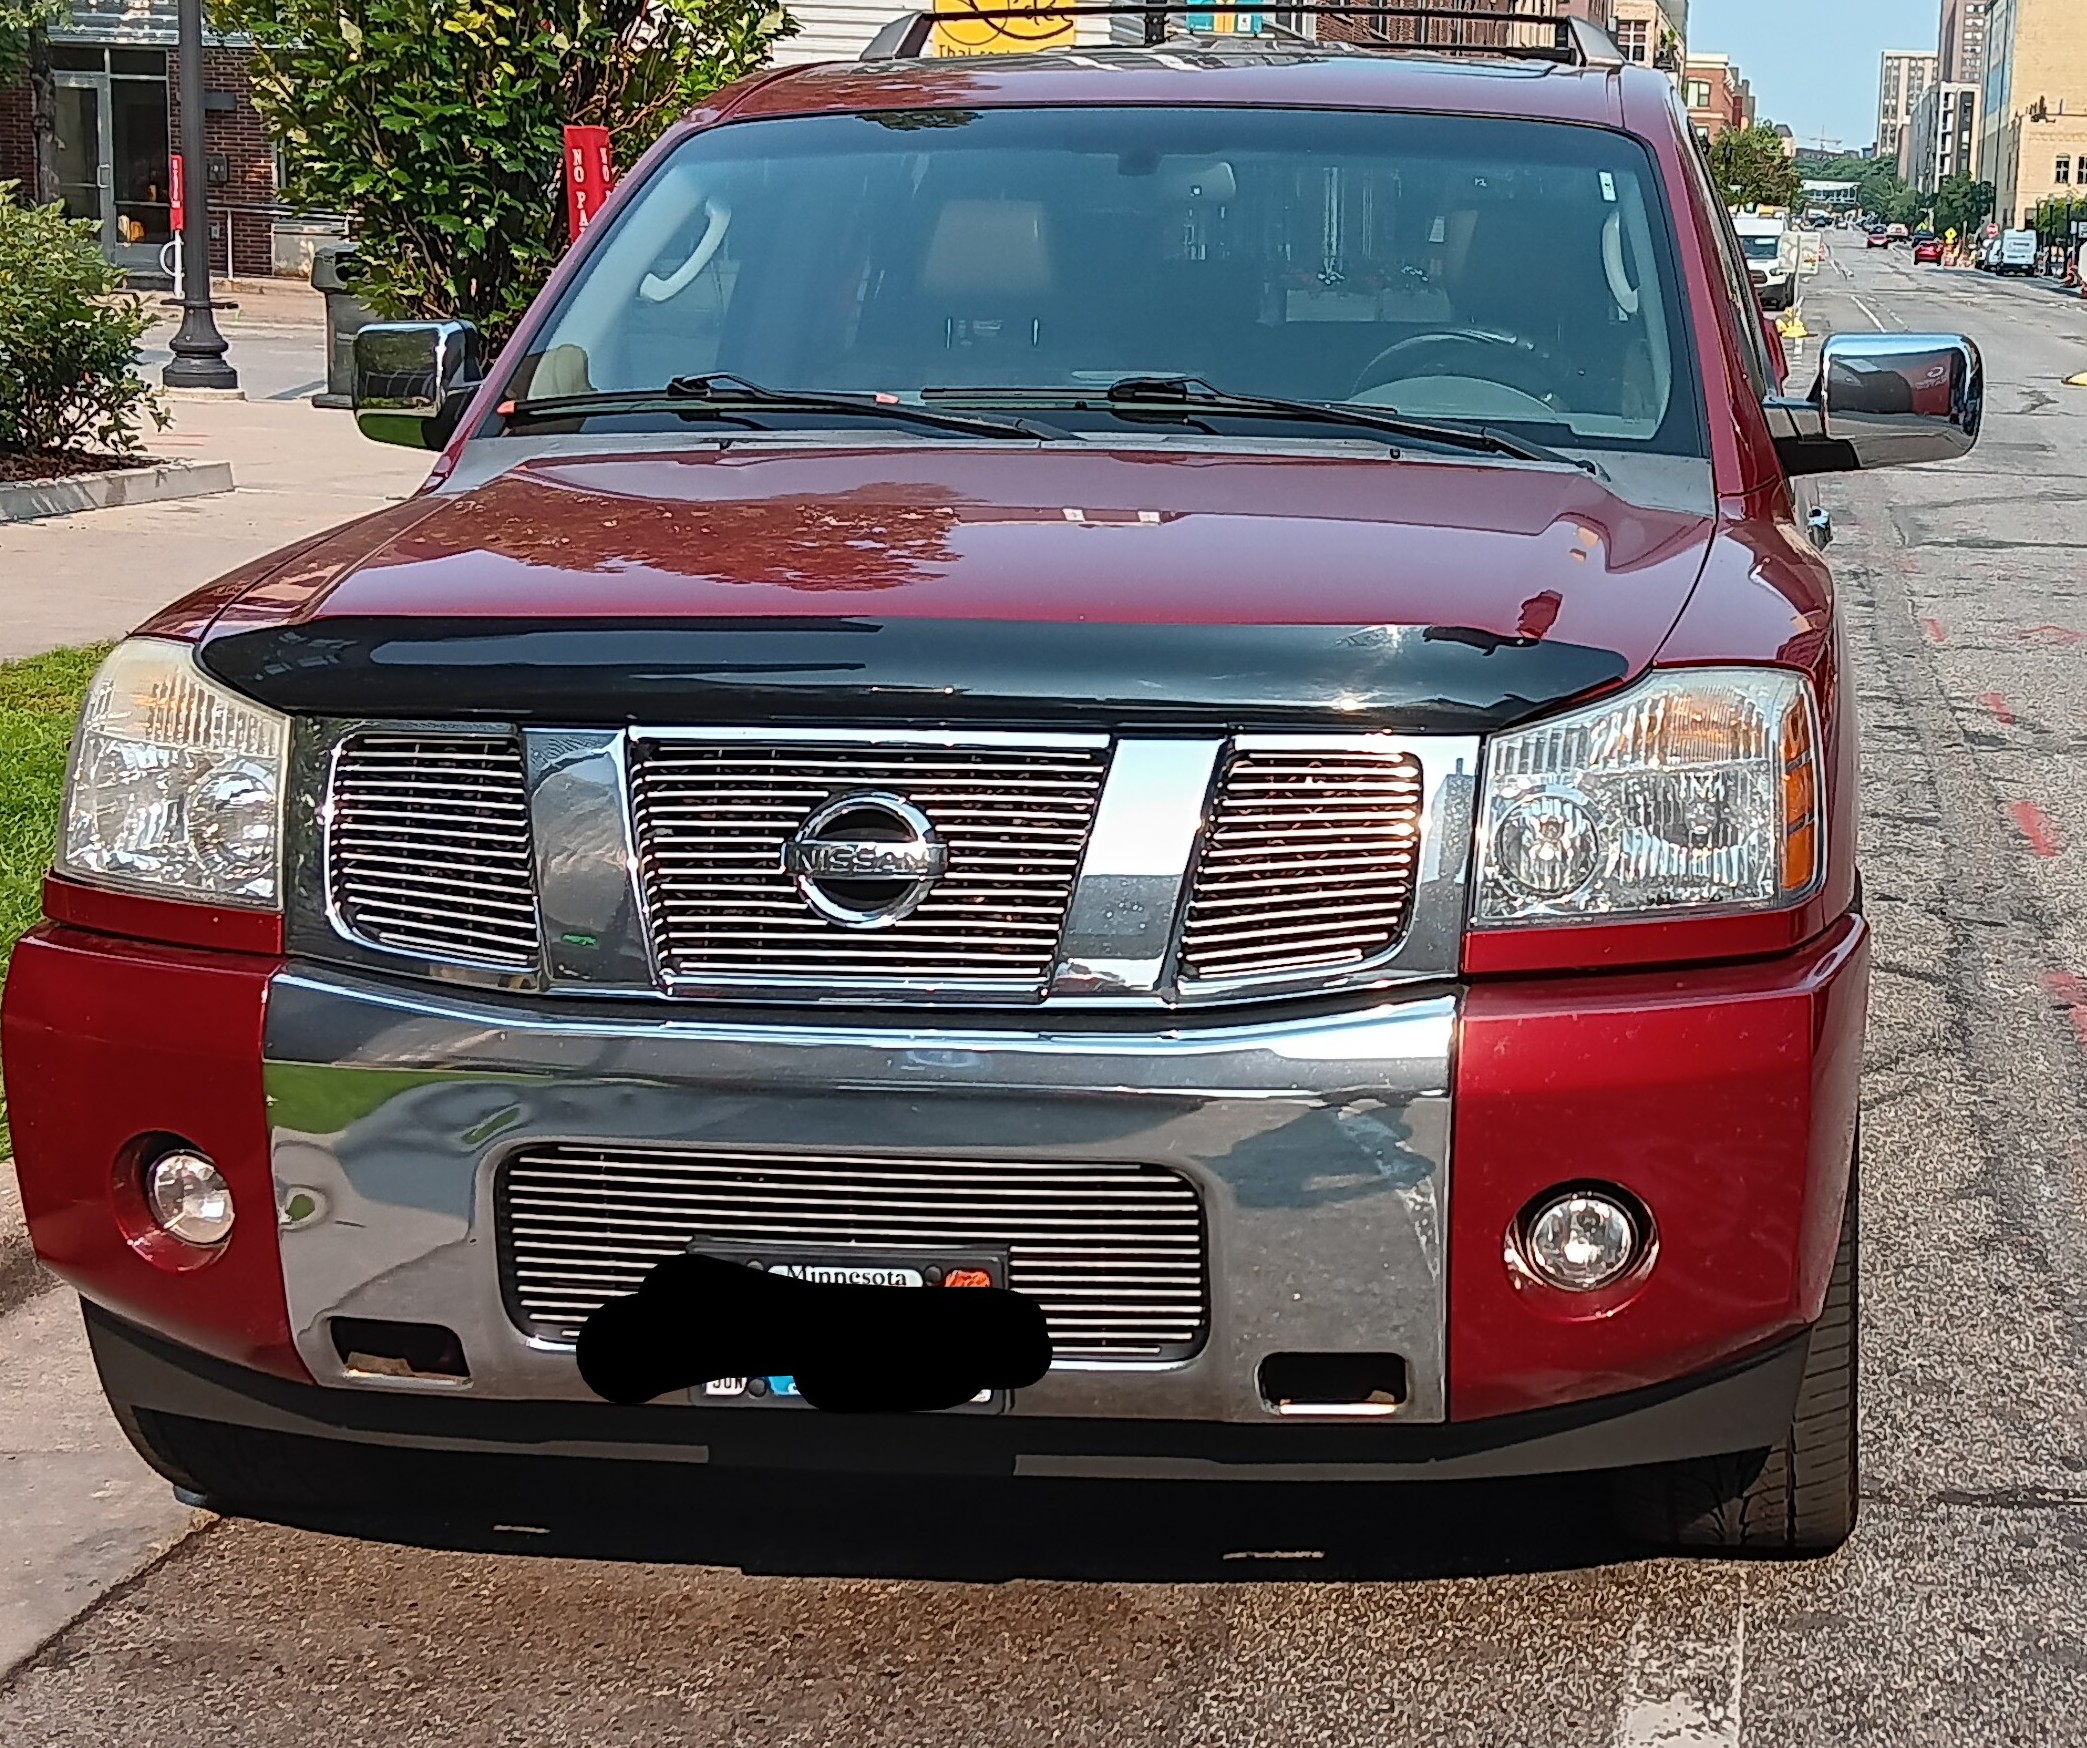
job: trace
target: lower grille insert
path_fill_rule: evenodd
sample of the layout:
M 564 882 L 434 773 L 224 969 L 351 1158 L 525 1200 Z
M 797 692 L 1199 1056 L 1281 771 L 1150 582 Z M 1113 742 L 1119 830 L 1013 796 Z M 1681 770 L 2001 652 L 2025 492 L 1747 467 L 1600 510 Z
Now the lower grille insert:
M 636 1289 L 651 1266 L 701 1240 L 774 1246 L 780 1255 L 845 1250 L 1007 1249 L 1009 1286 L 1042 1304 L 1059 1359 L 1132 1363 L 1185 1357 L 1200 1341 L 1209 1317 L 1205 1241 L 1198 1194 L 1185 1178 L 1157 1166 L 720 1153 L 660 1145 L 561 1143 L 529 1147 L 507 1161 L 497 1179 L 503 1277 L 516 1318 L 533 1335 L 569 1341 L 599 1304 Z

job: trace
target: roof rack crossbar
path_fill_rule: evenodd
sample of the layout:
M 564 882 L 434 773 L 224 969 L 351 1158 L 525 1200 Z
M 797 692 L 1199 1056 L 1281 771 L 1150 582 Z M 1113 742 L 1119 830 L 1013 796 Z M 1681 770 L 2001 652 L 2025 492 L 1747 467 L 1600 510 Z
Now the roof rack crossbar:
M 1550 18 L 1442 5 L 1354 4 L 1341 0 L 1165 0 L 1152 5 L 1128 0 L 1037 0 L 1037 4 L 956 5 L 946 12 L 923 11 L 900 15 L 881 28 L 861 53 L 861 60 L 922 57 L 938 21 L 964 22 L 1046 18 L 1139 17 L 1154 19 L 1191 15 L 1275 12 L 1407 21 L 1415 26 L 1414 39 L 1345 45 L 1545 59 L 1576 67 L 1621 67 L 1627 60 L 1610 35 L 1588 21 L 1575 18 Z M 1486 41 L 1440 39 L 1433 28 L 1437 24 L 1490 26 Z

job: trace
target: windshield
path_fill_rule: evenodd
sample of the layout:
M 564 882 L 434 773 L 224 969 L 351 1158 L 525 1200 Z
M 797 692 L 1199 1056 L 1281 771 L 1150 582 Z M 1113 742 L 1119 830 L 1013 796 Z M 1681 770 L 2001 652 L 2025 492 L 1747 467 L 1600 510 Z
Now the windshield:
M 1644 149 L 1619 134 L 1558 124 L 1399 114 L 1193 108 L 1064 108 L 1051 110 L 917 111 L 767 120 L 723 126 L 688 139 L 619 216 L 530 348 L 509 394 L 537 398 L 657 389 L 678 377 L 723 372 L 775 390 L 891 394 L 910 404 L 938 389 L 989 405 L 994 388 L 1088 395 L 1128 377 L 1197 377 L 1226 392 L 1393 409 L 1412 418 L 1483 425 L 1553 444 L 1704 454 L 1703 420 L 1685 350 L 1667 222 Z M 1168 423 L 1099 402 L 1050 424 L 1089 437 L 1135 424 L 1147 437 L 1246 430 L 1204 410 Z
M 1781 237 L 1777 235 L 1741 235 L 1741 242 L 1748 260 L 1773 263 L 1780 258 Z

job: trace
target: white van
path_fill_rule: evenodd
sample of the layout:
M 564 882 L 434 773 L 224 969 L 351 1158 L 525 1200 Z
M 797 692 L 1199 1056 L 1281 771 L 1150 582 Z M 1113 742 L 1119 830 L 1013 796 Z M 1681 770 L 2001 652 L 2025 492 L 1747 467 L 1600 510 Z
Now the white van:
M 1786 217 L 1741 211 L 1733 213 L 1733 222 L 1764 311 L 1777 311 L 1791 309 L 1797 298 L 1798 266 L 1796 238 Z
M 2035 271 L 2038 253 L 2038 238 L 2035 230 L 2009 230 L 2001 237 L 1993 260 L 1992 271 L 1996 273 L 2027 276 Z

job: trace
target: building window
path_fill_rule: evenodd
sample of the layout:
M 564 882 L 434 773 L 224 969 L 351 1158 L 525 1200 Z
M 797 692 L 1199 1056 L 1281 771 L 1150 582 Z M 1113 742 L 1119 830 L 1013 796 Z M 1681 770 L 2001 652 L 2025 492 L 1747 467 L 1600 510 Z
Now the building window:
M 1648 37 L 1648 23 L 1644 20 L 1626 20 L 1619 22 L 1616 28 L 1616 38 L 1619 47 L 1628 59 L 1641 64 L 1647 63 L 1649 50 Z
M 2072 178 L 2073 159 L 2069 156 L 2061 156 L 2056 159 L 2054 174 L 2054 183 L 2061 185 L 2070 185 Z
M 1709 108 L 1711 99 L 1711 87 L 1709 81 L 1693 80 L 1688 83 L 1687 105 L 1690 109 L 1701 110 Z

